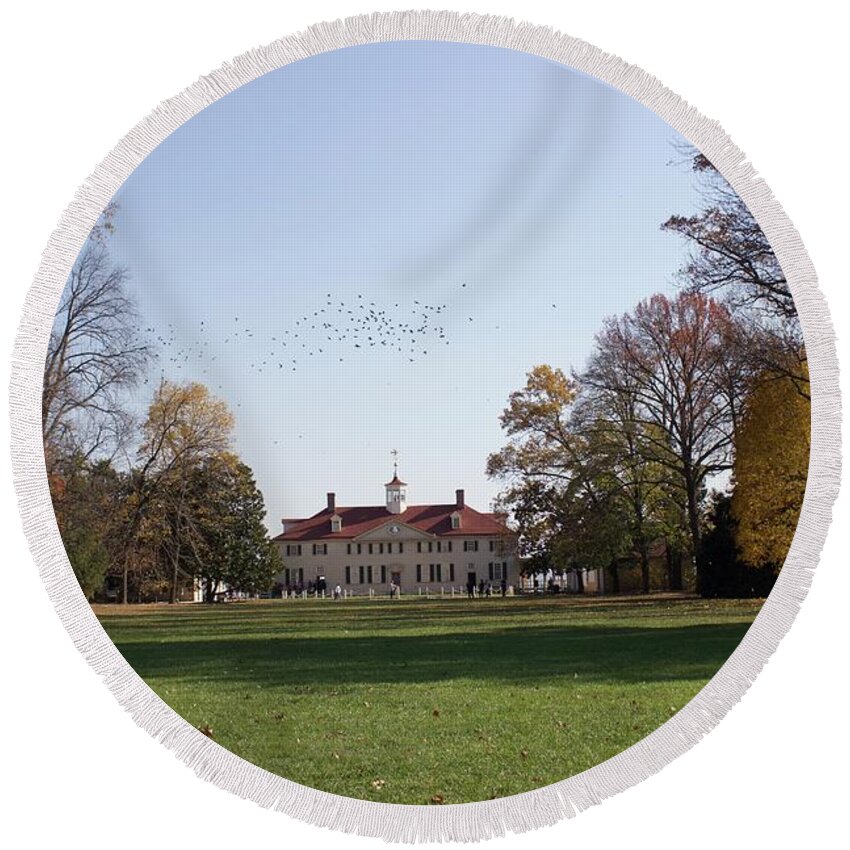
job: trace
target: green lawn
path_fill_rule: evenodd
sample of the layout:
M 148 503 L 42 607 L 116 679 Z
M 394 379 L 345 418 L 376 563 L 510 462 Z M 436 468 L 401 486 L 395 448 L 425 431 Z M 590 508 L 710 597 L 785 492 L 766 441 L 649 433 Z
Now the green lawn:
M 623 750 L 657 727 L 696 694 L 738 644 L 761 606 L 761 600 L 721 601 L 657 597 L 652 599 L 538 598 L 427 600 L 410 597 L 400 600 L 291 600 L 209 606 L 190 605 L 95 608 L 105 629 L 131 665 L 164 700 L 193 725 L 211 727 L 215 740 L 249 761 L 300 783 L 351 797 L 402 803 L 465 802 L 519 793 L 571 776 Z

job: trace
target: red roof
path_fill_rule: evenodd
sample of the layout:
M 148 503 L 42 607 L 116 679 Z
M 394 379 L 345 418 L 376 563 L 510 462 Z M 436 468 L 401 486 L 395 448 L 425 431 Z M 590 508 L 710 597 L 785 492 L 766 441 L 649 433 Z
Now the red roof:
M 509 531 L 502 520 L 493 513 L 481 513 L 467 506 L 459 509 L 456 504 L 410 506 L 401 514 L 392 514 L 383 506 L 337 507 L 334 512 L 342 519 L 342 529 L 338 532 L 332 532 L 330 519 L 334 513 L 326 508 L 274 538 L 279 541 L 307 541 L 325 539 L 349 539 L 358 537 L 392 521 L 412 527 L 428 535 L 459 537 L 481 535 L 501 535 Z M 460 514 L 460 528 L 452 529 L 451 517 L 454 513 Z

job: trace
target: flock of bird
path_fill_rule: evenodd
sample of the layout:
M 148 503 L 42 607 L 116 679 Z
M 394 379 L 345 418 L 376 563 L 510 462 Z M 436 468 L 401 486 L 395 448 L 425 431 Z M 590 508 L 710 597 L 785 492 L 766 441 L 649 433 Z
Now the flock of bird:
M 418 362 L 439 346 L 451 344 L 445 323 L 448 305 L 414 300 L 404 306 L 399 302 L 382 305 L 359 293 L 354 299 L 342 300 L 327 293 L 321 304 L 311 311 L 297 316 L 273 335 L 264 335 L 252 329 L 237 315 L 223 333 L 223 339 L 211 340 L 211 325 L 205 320 L 200 320 L 196 339 L 187 343 L 184 332 L 180 341 L 174 323 L 169 323 L 164 332 L 148 326 L 145 331 L 151 344 L 160 350 L 161 375 L 174 371 L 203 376 L 215 370 L 215 364 L 219 359 L 244 360 L 244 367 L 257 373 L 296 372 L 308 363 L 323 357 L 332 357 L 342 363 L 348 358 L 373 349 L 390 353 L 411 363 Z M 225 345 L 233 350 L 232 358 L 225 350 Z M 463 318 L 469 323 L 475 321 L 468 315 Z
M 405 363 L 415 363 L 435 352 L 438 346 L 451 344 L 445 321 L 451 316 L 445 303 L 426 303 L 417 299 L 404 305 L 399 301 L 382 305 L 361 294 L 347 301 L 338 299 L 328 292 L 315 309 L 291 319 L 288 327 L 278 328 L 273 336 L 248 327 L 244 318 L 236 315 L 226 322 L 224 331 L 213 329 L 213 323 L 203 319 L 196 326 L 195 340 L 188 341 L 185 326 L 179 328 L 171 321 L 163 331 L 151 326 L 144 329 L 150 345 L 159 351 L 160 379 L 169 374 L 203 381 L 225 361 L 258 374 L 282 375 L 294 372 L 325 357 L 341 363 L 373 350 L 390 354 Z M 473 323 L 473 316 L 461 314 L 463 324 Z M 225 385 L 218 383 L 217 390 L 223 390 Z M 462 283 L 459 288 L 466 289 L 468 284 Z M 241 402 L 236 402 L 235 407 L 242 408 Z

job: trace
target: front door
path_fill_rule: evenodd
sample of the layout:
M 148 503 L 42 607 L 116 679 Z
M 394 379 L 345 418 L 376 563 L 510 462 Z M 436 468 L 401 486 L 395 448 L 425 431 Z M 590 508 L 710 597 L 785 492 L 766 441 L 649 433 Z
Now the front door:
M 472 571 L 468 573 L 467 584 L 473 586 L 477 585 L 477 576 L 476 572 Z
M 391 574 L 391 584 L 394 585 L 400 589 L 401 587 L 401 571 L 392 571 Z

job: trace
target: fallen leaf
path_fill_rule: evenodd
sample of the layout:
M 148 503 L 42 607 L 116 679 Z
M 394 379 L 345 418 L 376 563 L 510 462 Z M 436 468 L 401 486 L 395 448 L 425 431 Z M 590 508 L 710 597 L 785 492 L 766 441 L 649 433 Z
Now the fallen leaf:
M 430 802 L 433 804 L 444 804 L 445 800 L 444 796 L 440 794 L 436 794 L 431 797 Z
M 213 729 L 207 724 L 202 725 L 204 726 L 199 726 L 198 729 L 202 734 L 209 738 L 214 739 Z

